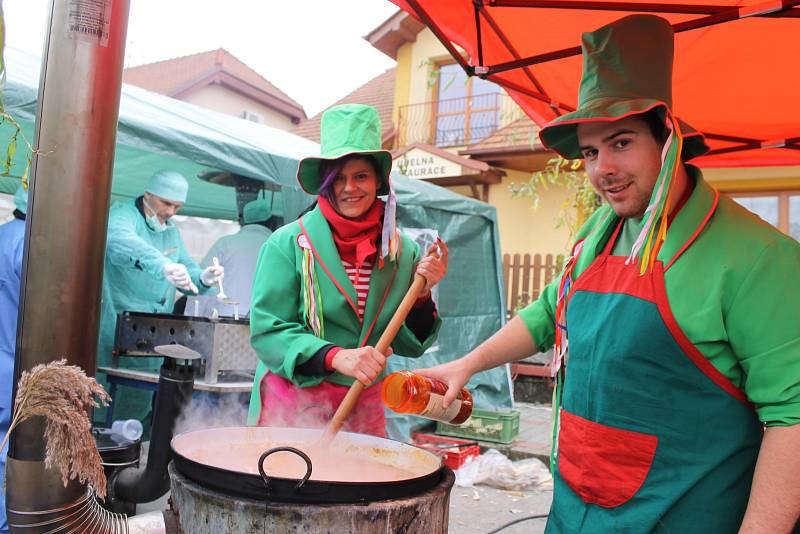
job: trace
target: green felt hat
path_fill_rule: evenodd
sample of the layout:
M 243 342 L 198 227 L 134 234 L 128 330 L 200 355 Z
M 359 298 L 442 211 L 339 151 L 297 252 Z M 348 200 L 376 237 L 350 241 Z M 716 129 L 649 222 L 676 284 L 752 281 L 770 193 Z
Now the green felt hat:
M 582 38 L 583 70 L 579 93 L 579 103 L 576 110 L 554 119 L 539 132 L 544 145 L 568 159 L 581 158 L 577 134 L 577 125 L 584 122 L 613 121 L 659 108 L 663 119 L 672 109 L 672 74 L 674 47 L 673 27 L 665 19 L 651 15 L 631 15 L 604 26 L 593 32 L 584 33 Z M 683 140 L 682 159 L 686 161 L 709 151 L 701 133 L 678 119 Z
M 381 123 L 376 109 L 370 106 L 359 104 L 346 104 L 329 108 L 323 115 L 321 120 L 320 135 L 321 155 L 305 158 L 300 161 L 297 173 L 297 178 L 303 190 L 312 195 L 318 194 L 322 179 L 320 175 L 320 165 L 323 160 L 332 161 L 348 155 L 358 154 L 374 156 L 380 165 L 382 173 L 382 182 L 378 188 L 377 195 L 389 195 L 389 175 L 392 165 L 391 152 L 381 149 Z

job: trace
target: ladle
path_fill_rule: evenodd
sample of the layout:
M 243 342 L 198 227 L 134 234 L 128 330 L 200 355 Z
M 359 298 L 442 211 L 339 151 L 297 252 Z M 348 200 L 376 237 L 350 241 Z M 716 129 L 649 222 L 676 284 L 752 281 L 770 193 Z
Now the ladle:
M 219 301 L 227 304 L 228 303 L 223 301 L 229 300 L 223 289 L 223 283 L 224 273 L 219 275 L 218 279 L 219 291 L 217 295 L 218 302 Z M 221 267 L 219 261 L 217 257 L 213 257 L 212 261 L 215 268 Z
M 425 278 L 419 274 L 415 274 L 414 280 L 375 346 L 376 351 L 386 355 L 388 349 L 417 299 L 426 282 Z M 317 446 L 326 446 L 334 439 L 355 406 L 361 393 L 365 388 L 363 383 L 356 380 L 351 386 L 332 418 Z

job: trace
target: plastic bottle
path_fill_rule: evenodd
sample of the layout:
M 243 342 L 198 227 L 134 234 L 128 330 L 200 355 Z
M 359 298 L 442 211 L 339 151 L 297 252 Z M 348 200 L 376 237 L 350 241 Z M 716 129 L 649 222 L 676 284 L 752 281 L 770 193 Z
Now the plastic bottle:
M 447 409 L 442 408 L 443 397 L 447 390 L 447 385 L 443 382 L 418 375 L 408 371 L 400 371 L 388 375 L 383 381 L 381 393 L 382 399 L 385 405 L 395 412 L 411 414 L 451 424 L 461 424 L 469 418 L 472 412 L 473 400 L 471 395 L 466 388 L 462 388 L 457 397 Z
M 135 419 L 130 419 L 128 420 L 118 420 L 113 422 L 111 430 L 112 434 L 119 436 L 130 441 L 134 441 L 140 438 L 143 432 L 143 426 L 141 422 Z

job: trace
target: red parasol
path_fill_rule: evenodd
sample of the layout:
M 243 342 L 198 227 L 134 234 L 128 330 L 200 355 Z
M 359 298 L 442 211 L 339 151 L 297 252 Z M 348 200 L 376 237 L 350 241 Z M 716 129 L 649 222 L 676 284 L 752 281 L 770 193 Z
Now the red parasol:
M 674 104 L 676 114 L 704 133 L 712 152 L 693 162 L 705 166 L 800 165 L 800 7 L 800 0 L 788 0 L 760 3 L 746 0 L 741 2 L 718 0 L 714 4 L 688 0 L 679 3 L 624 1 L 565 0 L 391 0 L 427 25 L 470 75 L 482 76 L 504 87 L 525 112 L 539 125 L 575 108 L 581 72 L 580 37 L 583 31 L 590 31 L 630 13 L 653 13 L 670 20 L 675 31 Z M 466 59 L 456 51 L 454 44 L 466 51 Z

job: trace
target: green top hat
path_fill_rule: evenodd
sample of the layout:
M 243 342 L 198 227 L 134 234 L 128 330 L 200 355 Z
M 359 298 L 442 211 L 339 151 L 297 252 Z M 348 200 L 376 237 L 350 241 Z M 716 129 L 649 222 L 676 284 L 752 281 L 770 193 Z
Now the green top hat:
M 381 165 L 382 181 L 378 188 L 377 195 L 389 195 L 389 176 L 392 165 L 391 152 L 381 149 L 381 123 L 376 109 L 370 106 L 359 104 L 346 104 L 329 108 L 323 115 L 321 120 L 320 135 L 321 154 L 317 157 L 308 157 L 300 161 L 297 173 L 297 178 L 303 190 L 312 195 L 318 194 L 322 179 L 320 175 L 320 164 L 322 160 L 332 161 L 352 154 L 373 155 Z
M 583 60 L 583 73 L 580 85 L 578 107 L 575 111 L 556 118 L 540 131 L 540 137 L 544 145 L 568 159 L 581 158 L 577 134 L 577 123 L 598 121 L 613 121 L 659 108 L 663 118 L 672 107 L 672 74 L 674 43 L 672 26 L 665 19 L 651 15 L 631 15 L 604 26 L 593 32 L 584 33 L 582 38 Z M 702 135 L 683 121 L 678 120 L 683 138 L 682 160 L 686 161 L 709 151 Z

